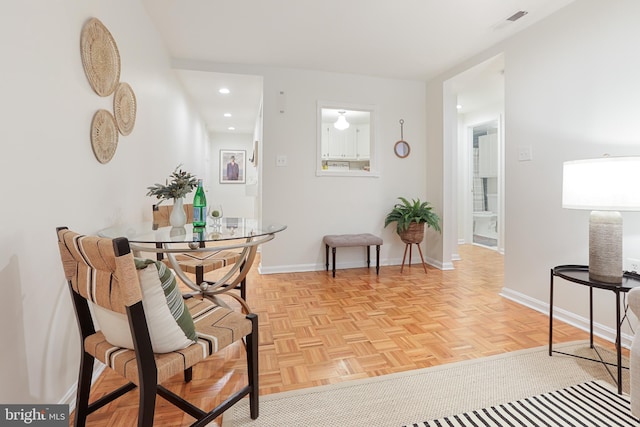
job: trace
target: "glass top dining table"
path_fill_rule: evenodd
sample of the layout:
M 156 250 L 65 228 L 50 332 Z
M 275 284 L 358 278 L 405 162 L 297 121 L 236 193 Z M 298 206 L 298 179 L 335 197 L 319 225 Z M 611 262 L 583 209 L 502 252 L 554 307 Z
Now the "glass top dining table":
M 220 219 L 219 224 L 212 223 L 210 219 L 205 227 L 195 227 L 191 224 L 187 224 L 183 227 L 159 226 L 151 221 L 145 222 L 118 225 L 101 230 L 98 234 L 103 237 L 113 238 L 120 237 L 126 237 L 130 243 L 139 244 L 160 244 L 183 243 L 190 244 L 202 242 L 221 242 L 240 239 L 254 239 L 268 237 L 273 238 L 274 234 L 284 230 L 287 226 L 280 224 L 261 224 L 257 219 L 225 217 Z
M 149 252 L 161 254 L 167 258 L 177 277 L 197 294 L 211 299 L 219 304 L 223 303 L 216 296 L 235 288 L 246 276 L 254 261 L 258 246 L 273 239 L 276 234 L 286 229 L 286 225 L 260 222 L 256 219 L 225 217 L 213 222 L 209 218 L 206 227 L 195 227 L 191 224 L 187 224 L 183 227 L 159 226 L 151 221 L 117 225 L 99 231 L 98 235 L 109 238 L 124 237 L 128 239 L 131 248 L 138 257 L 140 252 Z M 230 250 L 239 251 L 240 257 L 224 275 L 215 281 L 205 280 L 197 284 L 184 272 L 175 254 L 208 255 Z M 228 294 L 239 301 L 248 313 L 249 308 L 244 300 L 233 293 Z

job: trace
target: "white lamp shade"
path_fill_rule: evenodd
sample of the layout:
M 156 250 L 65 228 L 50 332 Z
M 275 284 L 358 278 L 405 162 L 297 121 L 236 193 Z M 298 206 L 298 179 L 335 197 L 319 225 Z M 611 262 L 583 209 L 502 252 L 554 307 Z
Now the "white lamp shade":
M 603 158 L 563 162 L 563 185 L 562 204 L 564 208 L 592 210 L 631 211 L 640 210 L 640 157 L 607 157 Z

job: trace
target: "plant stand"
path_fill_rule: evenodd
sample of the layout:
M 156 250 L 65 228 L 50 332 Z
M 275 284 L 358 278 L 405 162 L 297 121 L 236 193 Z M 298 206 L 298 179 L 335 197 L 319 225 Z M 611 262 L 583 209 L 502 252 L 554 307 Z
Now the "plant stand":
M 427 272 L 426 265 L 423 256 L 419 243 L 406 243 L 404 252 L 402 265 L 401 268 L 401 273 L 402 273 L 405 263 L 406 256 L 407 254 L 407 249 L 409 252 L 409 260 L 408 265 L 411 266 L 412 250 L 412 244 L 415 244 L 417 246 L 421 259 L 423 268 L 426 274 Z
M 400 238 L 405 244 L 405 249 L 401 269 L 401 273 L 402 273 L 404 266 L 407 253 L 407 249 L 409 252 L 409 266 L 411 266 L 412 250 L 412 244 L 415 244 L 417 246 L 421 259 L 423 268 L 426 274 L 427 272 L 426 265 L 424 259 L 420 246 L 420 244 L 424 237 L 424 233 L 425 223 L 411 223 L 407 229 L 399 233 Z

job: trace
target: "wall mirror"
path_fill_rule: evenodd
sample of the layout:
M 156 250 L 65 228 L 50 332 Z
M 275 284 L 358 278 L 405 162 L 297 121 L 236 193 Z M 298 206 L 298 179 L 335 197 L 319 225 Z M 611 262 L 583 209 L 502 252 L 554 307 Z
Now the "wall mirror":
M 322 102 L 318 102 L 317 159 L 317 176 L 378 176 L 377 168 L 374 125 L 375 121 L 375 109 L 371 106 Z
M 407 158 L 410 152 L 410 147 L 408 143 L 404 139 L 403 132 L 404 118 L 399 120 L 401 131 L 401 139 L 396 142 L 394 146 L 394 152 L 396 156 L 400 158 Z
M 400 140 L 395 143 L 394 150 L 395 154 L 400 158 L 407 158 L 410 152 L 410 148 L 409 144 L 405 141 L 404 140 Z

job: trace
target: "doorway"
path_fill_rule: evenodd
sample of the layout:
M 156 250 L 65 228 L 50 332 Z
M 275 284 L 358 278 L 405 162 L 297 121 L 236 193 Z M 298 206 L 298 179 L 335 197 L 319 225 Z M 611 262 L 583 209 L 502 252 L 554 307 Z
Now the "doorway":
M 498 245 L 499 193 L 498 177 L 499 145 L 498 120 L 469 127 L 469 153 L 471 154 L 469 175 L 471 179 L 470 204 L 471 208 L 471 241 L 475 244 L 496 249 Z
M 504 56 L 499 54 L 460 73 L 447 82 L 451 94 L 455 101 L 456 113 L 451 107 L 450 125 L 455 131 L 456 150 L 452 157 L 452 168 L 455 172 L 455 212 L 457 220 L 456 244 L 472 244 L 490 248 L 504 254 L 504 80 Z

